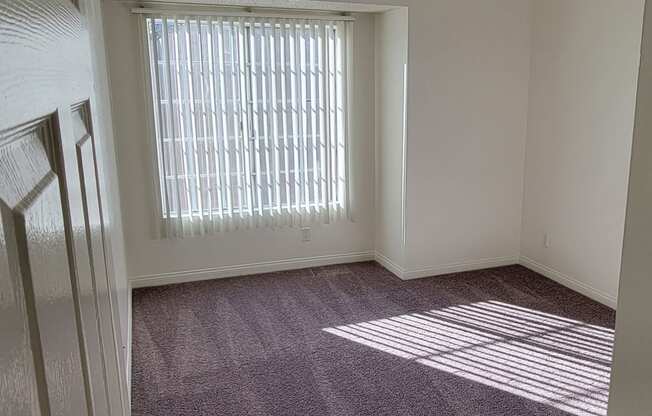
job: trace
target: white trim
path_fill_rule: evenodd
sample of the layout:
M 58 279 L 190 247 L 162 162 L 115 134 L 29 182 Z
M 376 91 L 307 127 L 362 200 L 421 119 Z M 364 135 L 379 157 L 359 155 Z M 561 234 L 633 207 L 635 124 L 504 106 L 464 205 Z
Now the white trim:
M 519 259 L 519 256 L 506 256 L 504 257 L 500 257 L 476 260 L 466 261 L 457 263 L 453 263 L 430 267 L 421 269 L 407 270 L 403 273 L 402 280 L 409 280 L 455 273 L 492 268 L 517 264 Z
M 226 9 L 237 10 L 268 10 L 280 12 L 325 13 L 381 13 L 401 8 L 401 6 L 347 2 L 321 1 L 316 2 L 312 1 L 282 0 L 256 0 L 254 5 L 251 0 L 112 0 L 119 3 L 141 7 L 145 4 L 155 7 L 189 7 L 196 8 L 213 9 L 217 7 Z
M 617 302 L 617 298 L 563 273 L 548 266 L 542 264 L 526 256 L 520 256 L 519 264 L 567 287 L 588 297 L 613 309 L 616 309 Z
M 408 66 L 407 59 L 403 66 L 403 91 L 402 138 L 402 162 L 401 173 L 402 177 L 401 181 L 401 191 L 402 195 L 401 214 L 402 238 L 402 245 L 405 249 L 407 245 L 407 177 L 408 126 L 407 122 L 408 114 Z
M 456 263 L 447 264 L 420 269 L 416 269 L 412 270 L 403 268 L 394 261 L 376 250 L 375 255 L 375 260 L 381 265 L 403 280 L 409 280 L 430 277 L 434 277 L 442 275 L 467 271 L 479 270 L 516 264 L 518 263 L 519 256 L 509 256 L 469 261 Z
M 375 257 L 373 251 L 359 252 L 329 255 L 262 262 L 193 270 L 130 277 L 131 287 L 135 288 L 155 286 L 231 277 L 262 273 L 266 273 L 312 267 L 368 261 L 372 261 Z
M 128 318 L 127 327 L 126 354 L 126 370 L 127 396 L 129 407 L 131 409 L 131 391 L 132 369 L 132 324 L 133 320 L 132 315 L 132 287 L 129 281 L 127 283 L 128 296 L 127 294 L 127 320 Z
M 128 307 L 129 327 L 127 344 L 128 352 L 128 367 L 129 383 L 131 376 L 131 307 L 131 288 L 137 288 L 223 278 L 254 274 L 298 269 L 312 267 L 368 261 L 374 260 L 401 279 L 408 280 L 483 269 L 519 264 L 615 310 L 617 302 L 616 298 L 578 280 L 524 256 L 508 256 L 454 263 L 413 270 L 405 269 L 388 257 L 377 251 L 358 252 L 272 261 L 166 273 L 130 277 L 130 293 Z
M 375 253 L 375 261 L 401 279 L 403 279 L 404 273 L 405 275 L 405 270 L 400 266 L 393 261 L 388 257 L 377 251 Z
M 284 19 L 313 20 L 340 21 L 355 21 L 355 18 L 351 16 L 339 15 L 306 14 L 264 13 L 242 12 L 204 11 L 206 10 L 172 10 L 149 8 L 131 8 L 131 14 L 157 15 L 176 16 L 183 16 L 187 15 L 196 16 L 214 16 L 240 18 L 238 17 L 257 18 Z

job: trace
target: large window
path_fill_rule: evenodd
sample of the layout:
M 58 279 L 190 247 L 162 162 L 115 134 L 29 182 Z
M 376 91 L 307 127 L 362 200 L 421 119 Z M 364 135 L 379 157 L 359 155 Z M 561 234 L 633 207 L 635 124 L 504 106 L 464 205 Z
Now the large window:
M 348 215 L 347 144 L 347 24 L 341 21 L 212 17 L 208 16 L 182 17 L 146 16 L 144 21 L 151 90 L 163 232 L 167 235 L 188 235 L 235 228 L 265 225 L 274 226 L 300 224 L 310 221 L 328 222 Z

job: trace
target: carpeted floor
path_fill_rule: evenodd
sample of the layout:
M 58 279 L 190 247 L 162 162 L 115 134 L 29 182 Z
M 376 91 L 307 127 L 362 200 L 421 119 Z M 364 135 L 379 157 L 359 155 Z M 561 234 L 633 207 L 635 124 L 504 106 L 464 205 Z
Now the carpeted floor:
M 298 416 L 363 415 L 367 416 L 429 415 L 604 415 L 606 411 L 615 312 L 518 265 L 403 282 L 375 263 L 369 262 L 134 290 L 133 299 L 132 407 L 134 415 L 257 415 Z

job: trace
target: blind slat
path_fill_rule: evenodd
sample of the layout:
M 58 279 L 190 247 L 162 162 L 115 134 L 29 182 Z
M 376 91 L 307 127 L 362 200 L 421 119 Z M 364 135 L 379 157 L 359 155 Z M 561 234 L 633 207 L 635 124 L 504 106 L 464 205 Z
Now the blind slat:
M 339 200 L 340 193 L 339 192 L 339 183 L 338 176 L 340 172 L 339 165 L 339 141 L 337 140 L 337 136 L 340 130 L 339 125 L 341 118 L 339 110 L 339 97 L 341 86 L 339 82 L 340 61 L 338 54 L 340 50 L 337 37 L 334 37 L 333 70 L 333 89 L 334 99 L 333 103 L 334 107 L 333 117 L 334 123 L 334 128 L 336 133 L 333 141 L 334 157 L 334 163 L 332 175 L 333 179 L 334 191 L 335 200 Z
M 192 161 L 192 170 L 195 172 L 200 172 L 200 161 L 198 143 L 197 139 L 198 135 L 197 126 L 197 115 L 195 103 L 195 81 L 197 76 L 194 74 L 193 67 L 194 63 L 192 49 L 192 36 L 197 32 L 191 31 L 192 22 L 187 17 L 184 24 L 186 33 L 185 39 L 186 74 L 187 82 L 186 88 L 189 105 L 190 135 L 191 152 L 187 152 L 188 162 Z M 205 190 L 201 181 L 200 175 L 196 174 L 194 178 L 195 197 L 193 202 L 198 211 L 198 215 L 201 219 L 204 215 L 203 197 Z M 206 222 L 201 221 L 200 225 L 204 226 Z
M 231 64 L 230 68 L 232 85 L 231 87 L 233 112 L 233 136 L 235 140 L 234 153 L 234 158 L 236 162 L 236 192 L 238 199 L 238 212 L 241 219 L 244 218 L 243 177 L 244 152 L 240 138 L 243 133 L 243 122 L 240 116 L 242 114 L 244 119 L 244 114 L 238 106 L 238 94 L 241 89 L 239 77 L 240 74 L 238 50 L 239 40 L 235 22 L 231 22 L 230 47 L 230 52 Z
M 219 101 L 216 96 L 217 94 L 216 81 L 222 77 L 215 71 L 214 50 L 215 40 L 214 23 L 210 18 L 208 25 L 206 35 L 206 46 L 205 50 L 206 58 L 206 66 L 205 70 L 208 78 L 208 96 L 210 116 L 210 125 L 213 150 L 213 163 L 210 168 L 216 173 L 216 177 L 214 181 L 214 190 L 217 201 L 217 210 L 216 215 L 222 218 L 224 211 L 223 192 L 224 186 L 223 179 L 225 175 L 222 172 L 223 165 L 219 146 L 221 135 L 219 129 L 219 123 L 217 122 Z M 208 150 L 206 156 L 210 158 Z M 204 68 L 202 63 L 202 70 Z
M 270 101 L 272 116 L 272 128 L 274 152 L 274 168 L 273 172 L 275 197 L 274 198 L 277 216 L 281 214 L 282 210 L 281 185 L 281 180 L 279 130 L 279 116 L 277 92 L 277 68 L 276 53 L 277 41 L 276 19 L 271 22 L 271 34 L 268 38 L 269 57 L 268 62 L 270 93 Z
M 280 82 L 281 86 L 282 113 L 283 133 L 283 150 L 285 174 L 284 176 L 285 194 L 285 204 L 288 215 L 291 215 L 292 211 L 291 189 L 292 185 L 290 180 L 289 171 L 290 148 L 289 141 L 290 128 L 288 123 L 292 122 L 288 116 L 289 108 L 288 103 L 289 101 L 287 87 L 289 78 L 286 63 L 286 52 L 289 42 L 289 35 L 285 23 L 281 22 L 279 29 L 279 49 L 281 71 L 281 78 Z
M 253 193 L 252 167 L 251 164 L 252 160 L 251 143 L 249 139 L 251 136 L 250 125 L 252 115 L 248 104 L 251 99 L 250 90 L 247 85 L 246 46 L 245 42 L 246 34 L 244 28 L 246 19 L 240 18 L 237 25 L 237 32 L 240 87 L 240 107 L 242 115 L 242 119 L 241 128 L 242 132 L 241 136 L 243 149 L 244 169 L 242 173 L 245 187 L 245 195 L 247 202 L 248 223 L 252 224 L 254 204 L 253 203 L 254 198 Z
M 307 87 L 308 77 L 306 65 L 306 35 L 305 22 L 301 22 L 298 26 L 300 30 L 297 44 L 298 48 L 299 65 L 300 75 L 299 80 L 300 84 L 299 91 L 300 101 L 301 123 L 299 129 L 299 138 L 301 153 L 302 191 L 303 213 L 308 215 L 309 209 L 309 188 L 308 157 L 308 117 L 307 94 Z
M 324 25 L 325 52 L 324 53 L 324 80 L 325 86 L 324 111 L 326 119 L 324 123 L 325 129 L 324 147 L 325 155 L 325 172 L 326 200 L 326 209 L 325 216 L 328 222 L 331 217 L 330 208 L 332 197 L 332 189 L 331 185 L 332 167 L 331 144 L 331 90 L 332 84 L 330 74 L 330 55 L 331 51 L 330 32 Z
M 265 160 L 265 173 L 264 180 L 265 191 L 263 201 L 260 205 L 269 206 L 274 197 L 272 188 L 273 180 L 271 176 L 272 170 L 270 164 L 273 159 L 270 158 L 271 149 L 270 146 L 270 137 L 271 133 L 269 124 L 272 113 L 269 101 L 270 92 L 269 79 L 269 74 L 267 64 L 267 41 L 265 21 L 257 21 L 260 33 L 260 42 L 254 46 L 260 56 L 260 70 L 261 74 L 260 81 L 261 89 L 260 93 L 262 110 L 263 139 L 265 148 L 264 152 Z
M 229 134 L 229 122 L 236 122 L 235 117 L 229 117 L 227 108 L 226 99 L 227 94 L 226 85 L 227 74 L 225 70 L 225 61 L 224 40 L 225 34 L 223 22 L 219 18 L 216 24 L 220 27 L 217 33 L 217 55 L 213 61 L 218 63 L 219 83 L 219 93 L 220 99 L 219 103 L 221 115 L 222 127 L 222 146 L 219 146 L 221 150 L 221 154 L 224 161 L 224 167 L 225 171 L 223 176 L 220 180 L 222 185 L 227 187 L 222 191 L 226 196 L 226 213 L 231 219 L 234 215 L 233 198 L 234 200 L 233 189 L 231 182 L 231 156 Z M 213 27 L 210 28 L 214 31 Z
M 311 23 L 309 33 L 309 49 L 308 64 L 310 99 L 310 112 L 311 132 L 310 151 L 312 159 L 312 173 L 310 178 L 311 190 L 311 201 L 319 201 L 319 177 L 317 173 L 318 169 L 317 154 L 317 140 L 318 136 L 317 127 L 317 89 L 316 84 L 317 80 L 315 72 L 315 25 Z M 315 211 L 313 206 L 312 210 Z
M 172 161 L 173 171 L 176 177 L 174 184 L 174 195 L 177 209 L 175 214 L 177 227 L 173 227 L 174 235 L 183 233 L 182 207 L 181 202 L 182 197 L 180 180 L 178 175 L 185 172 L 182 168 L 178 166 L 179 153 L 179 149 L 177 149 L 176 142 L 173 141 L 172 150 Z M 177 79 L 176 74 L 171 65 L 172 59 L 171 54 L 173 50 L 170 44 L 168 29 L 168 21 L 171 20 L 174 29 L 172 33 L 176 33 L 176 20 L 165 18 L 162 29 L 164 34 L 166 53 L 167 58 L 165 62 L 168 73 L 168 92 L 171 104 L 177 91 L 176 86 Z M 180 116 L 179 111 L 175 111 L 173 104 L 168 105 L 170 130 L 174 137 L 181 137 L 179 120 Z M 180 96 L 176 94 L 177 101 L 180 101 Z M 177 109 L 180 110 L 180 104 L 177 104 Z M 173 78 L 176 82 L 173 88 Z M 177 43 L 173 37 L 172 42 Z
M 147 53 L 150 72 L 150 78 L 152 85 L 152 93 L 154 101 L 160 101 L 162 88 L 161 71 L 158 70 L 157 66 L 160 59 L 159 56 L 158 39 L 154 39 L 154 32 L 148 23 L 147 28 L 147 40 L 148 48 Z M 162 131 L 167 126 L 163 122 L 164 117 L 163 112 L 163 108 L 159 105 L 154 108 L 153 114 L 155 118 L 154 123 L 155 135 L 157 139 L 156 144 L 159 170 L 164 170 L 169 156 L 165 148 L 161 143 L 160 138 L 167 135 Z M 170 196 L 167 187 L 166 181 L 159 181 L 159 186 L 161 194 L 161 200 L 163 208 L 164 218 L 169 218 L 171 210 L 170 207 Z M 148 22 L 153 24 L 153 21 Z
M 258 106 L 259 102 L 257 81 L 260 75 L 257 68 L 255 55 L 256 47 L 255 22 L 248 19 L 246 28 L 244 28 L 244 34 L 248 41 L 245 45 L 245 51 L 246 69 L 245 73 L 247 93 L 247 107 L 250 112 L 249 123 L 250 124 L 249 143 L 253 151 L 251 155 L 253 165 L 254 192 L 253 192 L 258 213 L 257 220 L 263 215 L 262 208 L 261 160 L 262 156 L 260 141 L 261 136 L 259 131 L 260 127 L 259 113 Z
M 297 43 L 298 32 L 296 24 L 291 26 L 293 30 L 290 39 L 288 52 L 290 63 L 290 83 L 292 106 L 291 114 L 292 116 L 292 144 L 294 175 L 292 179 L 294 184 L 294 205 L 296 214 L 301 215 L 301 208 L 300 206 L 302 191 L 300 173 L 299 134 L 300 136 L 298 115 L 300 111 L 299 107 L 298 88 L 299 71 L 298 56 L 297 52 L 299 47 Z
M 180 36 L 179 23 L 176 19 L 172 21 L 175 26 L 174 35 L 174 49 L 175 63 L 176 91 L 179 102 L 178 106 L 178 110 L 175 114 L 178 119 L 178 126 L 181 139 L 181 152 L 179 156 L 181 159 L 182 173 L 185 179 L 183 185 L 185 186 L 182 196 L 185 196 L 187 207 L 190 217 L 194 216 L 195 211 L 192 204 L 192 191 L 190 188 L 190 178 L 188 166 L 187 137 L 186 132 L 187 120 L 190 116 L 186 110 L 183 104 L 189 101 L 183 98 L 185 95 L 185 89 L 182 85 L 181 70 L 180 45 Z M 183 213 L 178 213 L 179 217 Z
M 211 129 L 211 134 L 214 138 L 216 133 L 212 129 L 215 112 L 213 108 L 214 98 L 209 99 L 214 88 L 210 86 L 212 79 L 212 74 L 209 66 L 210 36 L 208 27 L 205 28 L 206 32 L 205 35 L 203 26 L 200 22 L 198 25 L 198 35 L 199 45 L 198 49 L 199 59 L 201 105 L 202 113 L 201 117 L 202 121 L 203 136 L 209 136 L 209 126 Z M 215 227 L 214 215 L 222 215 L 221 202 L 218 207 L 213 207 L 213 199 L 219 202 L 219 188 L 213 179 L 213 175 L 209 175 L 207 179 L 207 212 L 209 219 L 208 229 Z M 210 145 L 216 143 L 204 140 L 204 155 L 205 170 L 212 173 L 217 173 L 219 164 L 218 159 L 214 157 L 215 153 L 210 151 Z M 209 82 L 208 91 L 206 91 L 207 87 L 207 81 Z M 210 115 L 210 124 L 208 119 Z

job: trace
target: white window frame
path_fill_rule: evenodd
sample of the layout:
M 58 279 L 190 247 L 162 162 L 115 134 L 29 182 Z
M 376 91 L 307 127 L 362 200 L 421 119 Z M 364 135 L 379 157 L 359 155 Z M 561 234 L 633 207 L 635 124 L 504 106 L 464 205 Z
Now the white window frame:
M 148 15 L 164 17 L 169 16 L 164 13 L 147 9 L 135 9 L 134 12 L 145 15 L 141 20 L 141 61 L 143 65 L 143 78 L 146 92 L 147 122 L 148 137 L 152 139 L 153 145 L 149 153 L 151 161 L 150 166 L 151 176 L 154 180 L 153 198 L 159 214 L 155 221 L 154 229 L 157 236 L 181 236 L 191 234 L 204 234 L 211 231 L 201 225 L 197 227 L 192 225 L 184 230 L 171 230 L 169 226 L 170 219 L 163 208 L 162 198 L 164 185 L 161 180 L 165 174 L 161 167 L 160 152 L 156 132 L 155 119 L 154 94 L 152 90 L 152 75 L 150 69 L 149 44 L 146 21 Z M 350 27 L 344 26 L 347 33 L 343 40 L 346 44 L 343 58 L 347 76 L 343 84 L 343 99 L 348 105 L 342 121 L 345 138 L 343 151 L 346 157 L 343 166 L 346 185 L 346 194 L 341 201 L 331 200 L 327 204 L 334 202 L 341 205 L 341 211 L 335 218 L 330 213 L 325 216 L 320 211 L 320 201 L 314 198 L 309 201 L 306 199 L 302 207 L 310 211 L 312 215 L 292 216 L 289 221 L 262 221 L 267 225 L 302 225 L 316 220 L 328 223 L 333 219 L 342 218 L 351 219 L 349 187 L 350 176 L 349 159 L 349 129 L 351 113 L 350 108 L 350 91 L 352 56 L 351 52 L 352 40 L 352 31 Z M 280 14 L 265 14 L 256 16 L 273 21 L 278 18 L 291 19 L 303 18 L 350 22 L 355 19 L 347 16 L 303 16 Z M 256 201 L 256 205 L 248 207 L 238 206 L 229 213 L 243 217 L 243 211 L 270 211 L 274 211 L 274 207 L 269 205 L 260 206 L 262 199 L 258 195 L 252 196 L 251 202 Z M 227 221 L 217 227 L 208 227 L 217 231 L 256 225 L 258 227 L 260 218 L 249 218 L 247 224 L 237 223 L 232 228 Z M 250 61 L 245 72 L 246 91 L 250 94 L 253 74 Z M 202 15 L 235 17 L 241 15 L 250 17 L 255 15 L 235 13 L 198 13 Z M 260 167 L 250 168 L 250 182 L 256 182 Z M 248 50 L 251 46 L 251 40 L 247 35 L 244 54 L 250 59 Z M 251 95 L 247 99 L 248 113 L 253 113 Z M 221 213 L 214 210 L 209 214 L 221 216 L 225 214 L 223 207 Z M 252 127 L 253 117 L 247 117 L 248 129 Z M 185 216 L 177 213 L 170 212 L 177 216 Z M 188 214 L 192 221 L 193 213 Z M 257 157 L 252 153 L 249 158 Z M 251 30 L 247 23 L 247 31 Z M 192 16 L 199 14 L 194 12 Z

